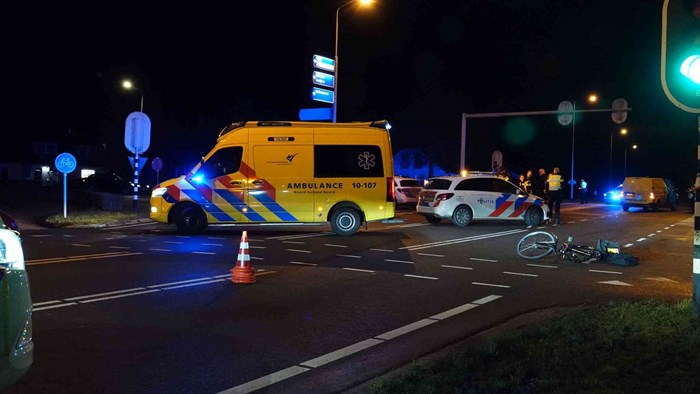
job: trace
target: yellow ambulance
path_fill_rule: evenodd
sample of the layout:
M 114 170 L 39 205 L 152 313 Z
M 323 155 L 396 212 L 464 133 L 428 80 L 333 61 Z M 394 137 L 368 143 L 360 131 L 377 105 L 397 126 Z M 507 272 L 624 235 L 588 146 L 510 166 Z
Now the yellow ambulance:
M 219 133 L 216 145 L 188 174 L 162 182 L 153 189 L 150 200 L 150 218 L 156 222 L 174 224 L 180 233 L 191 234 L 201 233 L 209 226 L 292 224 L 329 224 L 337 235 L 354 235 L 361 226 L 373 221 L 392 222 L 395 212 L 393 178 L 393 160 L 388 121 L 342 123 L 279 121 L 252 121 L 231 123 Z

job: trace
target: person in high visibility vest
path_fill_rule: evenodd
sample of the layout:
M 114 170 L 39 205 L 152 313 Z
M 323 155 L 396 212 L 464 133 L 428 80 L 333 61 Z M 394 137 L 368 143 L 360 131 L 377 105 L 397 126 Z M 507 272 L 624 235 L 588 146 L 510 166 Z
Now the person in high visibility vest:
M 588 203 L 588 199 L 587 182 L 582 177 L 579 188 L 580 190 L 581 204 L 586 204 Z
M 562 198 L 562 176 L 560 175 L 560 171 L 558 167 L 554 167 L 553 172 L 549 174 L 546 184 L 549 208 L 552 215 L 554 225 L 558 225 L 561 224 L 560 219 L 560 209 Z

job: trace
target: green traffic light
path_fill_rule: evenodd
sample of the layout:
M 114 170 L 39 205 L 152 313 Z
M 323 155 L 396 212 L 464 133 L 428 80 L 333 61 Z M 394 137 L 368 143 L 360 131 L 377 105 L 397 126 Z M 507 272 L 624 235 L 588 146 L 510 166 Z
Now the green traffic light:
M 688 78 L 696 84 L 700 84 L 700 55 L 691 55 L 684 60 L 680 67 L 680 71 L 682 75 Z

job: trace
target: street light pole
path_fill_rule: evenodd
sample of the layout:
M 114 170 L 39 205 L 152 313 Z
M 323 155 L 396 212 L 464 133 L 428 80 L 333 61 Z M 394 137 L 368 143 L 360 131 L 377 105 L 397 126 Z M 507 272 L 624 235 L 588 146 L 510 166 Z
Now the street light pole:
M 614 131 L 611 131 L 610 138 L 610 156 L 609 175 L 609 179 L 608 188 L 612 188 L 612 179 L 611 181 L 612 175 L 612 167 L 613 147 L 613 137 Z M 620 130 L 620 134 L 622 135 L 626 135 L 627 134 L 627 130 L 628 129 L 624 128 Z
M 570 199 L 573 200 L 574 198 L 574 186 L 575 182 L 574 173 L 574 159 L 575 137 L 576 111 L 576 106 L 578 98 L 573 103 L 573 109 L 572 132 L 571 155 L 571 178 L 569 182 L 570 188 Z M 597 101 L 597 96 L 594 94 L 590 94 L 587 99 L 589 102 L 593 103 Z
M 574 100 L 573 107 L 572 133 L 571 152 L 571 178 L 569 183 L 570 187 L 570 198 L 573 202 L 574 196 L 574 184 L 575 180 L 574 175 L 574 148 L 575 134 L 576 112 L 576 106 L 577 100 Z
M 334 65 L 335 72 L 334 79 L 333 93 L 332 116 L 332 123 L 337 123 L 337 113 L 338 91 L 339 69 L 338 47 L 339 27 L 339 14 L 340 10 L 353 3 L 358 2 L 364 5 L 372 4 L 374 0 L 351 0 L 337 8 L 336 12 L 335 31 Z

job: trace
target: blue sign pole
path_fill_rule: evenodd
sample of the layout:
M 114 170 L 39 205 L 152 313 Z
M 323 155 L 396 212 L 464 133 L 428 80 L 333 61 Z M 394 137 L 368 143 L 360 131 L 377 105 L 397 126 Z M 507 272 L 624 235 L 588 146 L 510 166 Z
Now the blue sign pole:
M 77 162 L 74 156 L 69 153 L 64 152 L 58 155 L 55 160 L 55 165 L 58 170 L 63 173 L 63 189 L 64 211 L 64 218 L 68 217 L 67 216 L 67 173 L 74 171 L 77 165 Z

